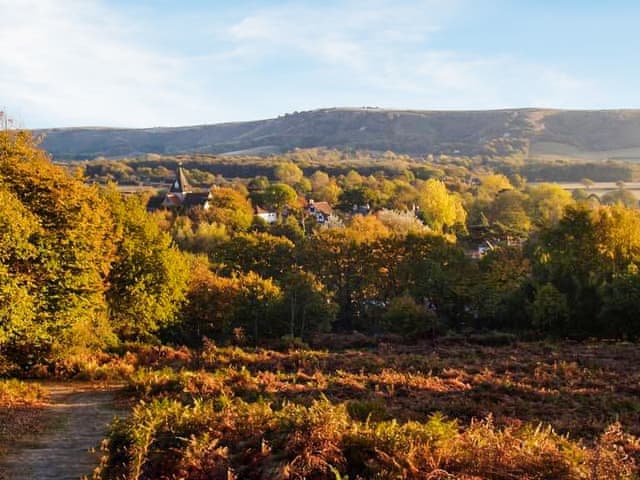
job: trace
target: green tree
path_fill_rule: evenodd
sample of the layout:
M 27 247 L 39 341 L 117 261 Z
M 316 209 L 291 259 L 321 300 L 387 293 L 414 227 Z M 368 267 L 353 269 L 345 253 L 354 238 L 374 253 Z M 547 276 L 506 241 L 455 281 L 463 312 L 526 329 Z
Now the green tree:
M 536 292 L 534 300 L 529 307 L 531 317 L 532 325 L 537 328 L 547 331 L 552 331 L 558 333 L 566 333 L 566 329 L 569 321 L 570 313 L 569 305 L 566 296 L 550 283 L 548 283 L 539 287 Z
M 480 318 L 484 324 L 494 328 L 524 327 L 527 319 L 523 317 L 523 311 L 522 306 L 525 301 L 524 289 L 530 280 L 531 272 L 531 262 L 523 250 L 519 247 L 503 247 L 492 250 L 479 262 L 480 276 L 474 291 L 475 302 Z
M 599 290 L 607 281 L 610 276 L 611 264 L 601 254 L 601 238 L 596 224 L 598 213 L 583 205 L 568 207 L 563 218 L 554 226 L 543 228 L 533 246 L 533 269 L 535 282 L 541 285 L 549 283 L 565 296 L 571 308 L 568 330 L 576 334 L 595 333 L 597 327 L 596 316 L 600 308 Z
M 340 194 L 338 208 L 346 212 L 351 212 L 354 208 L 367 206 L 371 207 L 377 205 L 378 194 L 370 188 L 362 186 L 357 186 L 357 187 L 346 189 Z
M 382 327 L 386 331 L 407 335 L 421 337 L 435 335 L 437 328 L 437 318 L 435 314 L 424 306 L 419 304 L 408 294 L 403 295 L 392 299 L 387 310 L 384 314 L 382 320 Z
M 404 288 L 417 301 L 426 302 L 434 306 L 439 316 L 447 320 L 453 325 L 467 323 L 471 318 L 474 293 L 479 281 L 477 264 L 468 258 L 461 247 L 449 241 L 446 237 L 431 235 L 408 235 L 402 243 L 393 247 L 397 257 L 393 262 L 384 262 L 392 271 L 397 270 L 393 276 L 401 278 L 397 283 L 395 295 L 401 295 Z
M 304 230 L 297 219 L 293 215 L 289 215 L 286 219 L 282 220 L 271 225 L 268 230 L 270 234 L 276 236 L 288 238 L 292 243 L 298 244 L 304 240 L 305 234 Z
M 153 335 L 160 329 L 174 322 L 185 298 L 188 276 L 188 263 L 183 254 L 172 245 L 172 239 L 167 233 L 163 232 L 147 213 L 137 197 L 124 198 L 113 188 L 105 193 L 118 227 L 117 258 L 108 276 L 108 280 L 110 287 L 107 293 L 113 325 L 120 337 L 126 339 L 142 339 Z
M 602 290 L 603 305 L 599 317 L 602 333 L 613 338 L 628 338 L 636 341 L 640 336 L 640 276 L 637 272 L 618 275 L 607 285 Z
M 286 207 L 293 205 L 297 198 L 297 193 L 293 188 L 285 184 L 275 184 L 267 187 L 262 196 L 263 207 L 272 208 L 280 212 Z
M 372 252 L 372 243 L 377 237 L 377 233 L 359 227 L 354 230 L 343 228 L 333 228 L 318 230 L 303 245 L 302 260 L 305 270 L 314 273 L 320 282 L 325 285 L 339 307 L 338 318 L 336 324 L 337 330 L 352 330 L 354 326 L 354 321 L 362 315 L 364 306 L 367 301 L 376 299 L 377 295 L 376 285 L 378 272 L 377 259 Z
M 240 292 L 236 305 L 236 324 L 246 332 L 253 340 L 256 345 L 264 338 L 273 338 L 276 330 L 273 320 L 273 314 L 282 298 L 282 290 L 270 279 L 266 279 L 254 272 L 249 272 L 238 277 Z
M 288 328 L 286 332 L 290 337 L 306 338 L 314 333 L 329 330 L 336 313 L 336 306 L 333 302 L 330 294 L 324 285 L 313 274 L 300 269 L 295 269 L 285 275 L 279 283 L 283 291 L 283 299 L 282 306 L 286 309 L 281 318 L 288 318 Z

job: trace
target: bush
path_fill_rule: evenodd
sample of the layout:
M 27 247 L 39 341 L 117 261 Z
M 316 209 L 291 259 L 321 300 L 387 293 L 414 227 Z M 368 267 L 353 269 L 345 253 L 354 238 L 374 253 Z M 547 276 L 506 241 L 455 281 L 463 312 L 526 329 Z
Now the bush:
M 36 384 L 28 383 L 14 379 L 8 380 L 0 380 L 0 404 L 4 407 L 20 404 L 30 404 L 39 402 L 45 399 L 47 395 L 43 388 Z
M 382 318 L 383 330 L 395 333 L 420 337 L 434 337 L 438 330 L 438 323 L 436 315 L 424 306 L 419 304 L 408 294 L 392 299 L 388 308 Z
M 550 283 L 548 283 L 538 288 L 536 292 L 535 298 L 529 309 L 533 326 L 542 330 L 555 332 L 559 333 L 564 332 L 568 323 L 570 311 L 566 296 Z

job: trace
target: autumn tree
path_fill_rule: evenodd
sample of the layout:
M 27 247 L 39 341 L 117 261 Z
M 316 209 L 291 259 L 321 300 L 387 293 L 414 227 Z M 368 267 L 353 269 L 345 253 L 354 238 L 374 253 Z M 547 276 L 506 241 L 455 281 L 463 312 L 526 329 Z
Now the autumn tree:
M 274 170 L 274 175 L 277 180 L 282 183 L 292 186 L 298 183 L 302 180 L 304 175 L 302 170 L 294 163 L 290 162 L 282 162 L 277 165 Z
M 216 340 L 225 340 L 230 334 L 235 324 L 236 310 L 241 293 L 241 285 L 238 277 L 222 277 L 212 272 L 207 258 L 202 256 L 188 257 L 190 271 L 185 301 L 180 314 L 181 320 L 164 331 L 164 336 L 172 340 L 186 343 L 190 345 L 199 345 L 204 337 Z
M 466 214 L 461 201 L 458 197 L 453 194 L 449 193 L 443 182 L 435 179 L 430 179 L 425 182 L 420 189 L 418 195 L 418 203 L 421 213 L 429 227 L 436 232 L 442 232 L 457 225 L 464 225 L 466 218 Z
M 317 170 L 312 174 L 310 178 L 312 186 L 313 192 L 318 192 L 325 188 L 325 187 L 329 185 L 330 181 L 330 176 L 326 173 L 320 170 Z
M 356 171 L 352 169 L 345 176 L 342 181 L 342 185 L 345 190 L 355 188 L 362 185 L 364 181 L 361 175 Z
M 492 203 L 488 212 L 491 223 L 503 233 L 525 237 L 531 228 L 531 220 L 526 211 L 526 206 L 527 198 L 525 194 L 514 190 L 507 190 L 497 195 Z
M 219 187 L 214 187 L 211 192 L 211 198 L 209 201 L 209 208 L 206 212 L 206 219 L 211 223 L 217 223 L 225 226 L 228 230 L 235 231 L 246 231 L 250 226 L 253 219 L 253 209 L 247 198 L 239 191 L 231 188 Z
M 41 342 L 50 342 L 46 322 L 38 322 L 36 318 L 38 299 L 38 292 L 34 287 L 35 278 L 30 274 L 30 264 L 37 259 L 38 253 L 36 247 L 30 240 L 40 229 L 37 220 L 13 194 L 0 187 L 0 258 L 0 354 L 8 348 L 16 352 L 24 349 L 28 343 L 37 345 Z
M 568 191 L 563 189 L 560 185 L 547 183 L 544 183 L 527 187 L 528 201 L 527 200 L 529 217 L 539 226 L 557 223 L 562 217 L 566 208 L 574 203 L 571 195 Z
M 8 287 L 6 281 L 7 275 L 11 276 L 12 289 L 18 288 L 20 294 L 15 297 L 26 301 L 25 290 L 20 286 L 28 279 L 29 289 L 36 300 L 33 315 L 25 315 L 25 319 L 32 318 L 39 327 L 29 334 L 28 342 L 40 342 L 39 352 L 55 351 L 62 352 L 75 345 L 100 345 L 108 340 L 107 307 L 105 300 L 105 279 L 113 260 L 113 223 L 108 209 L 99 195 L 96 187 L 88 187 L 79 179 L 69 176 L 63 169 L 52 164 L 46 153 L 39 149 L 29 132 L 5 130 L 0 132 L 0 182 L 6 202 L 0 205 L 6 222 L 16 224 L 12 227 L 16 245 L 21 245 L 23 254 L 18 254 L 15 248 L 4 266 L 5 292 Z M 19 263 L 14 262 L 29 250 L 31 257 L 23 257 L 21 271 L 13 271 Z
M 212 253 L 211 257 L 214 262 L 224 265 L 224 271 L 229 274 L 240 271 L 246 273 L 252 271 L 264 277 L 273 277 L 277 278 L 287 271 L 295 262 L 294 256 L 295 246 L 291 240 L 264 232 L 243 232 L 232 237 Z
M 565 297 L 570 307 L 567 331 L 582 335 L 599 331 L 597 315 L 602 305 L 602 299 L 599 293 L 611 280 L 616 274 L 626 272 L 636 264 L 640 237 L 638 216 L 621 206 L 611 208 L 603 207 L 597 210 L 593 210 L 583 204 L 575 207 L 568 207 L 564 217 L 554 226 L 543 229 L 534 245 L 534 278 L 538 285 L 551 284 Z
M 502 191 L 514 189 L 507 177 L 501 174 L 488 174 L 480 177 L 480 184 L 478 188 L 477 196 L 481 199 L 487 199 L 492 200 Z
M 406 235 L 410 233 L 418 233 L 425 232 L 427 228 L 416 216 L 413 211 L 402 211 L 383 209 L 376 213 L 378 220 L 388 229 L 392 232 L 399 235 Z

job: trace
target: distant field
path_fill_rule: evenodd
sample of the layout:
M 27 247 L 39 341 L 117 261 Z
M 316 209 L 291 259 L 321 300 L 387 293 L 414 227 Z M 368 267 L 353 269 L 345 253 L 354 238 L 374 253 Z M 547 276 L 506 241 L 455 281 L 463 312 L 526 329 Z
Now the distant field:
M 609 192 L 617 190 L 618 186 L 613 182 L 595 182 L 587 189 L 581 182 L 555 182 L 564 189 L 569 191 L 573 191 L 577 189 L 583 189 L 600 197 Z M 624 189 L 631 192 L 640 200 L 640 182 L 624 182 Z M 530 185 L 536 185 L 543 182 L 529 182 Z
M 137 194 L 144 193 L 148 192 L 152 194 L 155 194 L 159 188 L 167 188 L 167 185 L 117 185 L 117 189 L 124 194 Z
M 576 160 L 591 161 L 620 160 L 634 162 L 640 162 L 640 148 L 630 148 L 596 151 L 591 151 L 580 149 L 570 145 L 557 142 L 534 141 L 530 144 L 529 157 L 544 160 L 564 159 L 569 158 Z

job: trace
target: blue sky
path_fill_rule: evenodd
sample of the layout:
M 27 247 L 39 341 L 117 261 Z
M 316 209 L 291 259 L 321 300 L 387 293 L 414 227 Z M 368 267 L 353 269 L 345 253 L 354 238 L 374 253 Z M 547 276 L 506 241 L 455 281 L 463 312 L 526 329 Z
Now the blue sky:
M 640 1 L 457 0 L 193 1 L 143 0 L 0 0 L 0 105 L 24 127 L 101 126 L 147 127 L 185 125 L 268 118 L 288 112 L 335 106 L 374 106 L 403 109 L 480 109 L 518 107 L 597 108 L 640 108 L 640 79 L 639 47 Z

